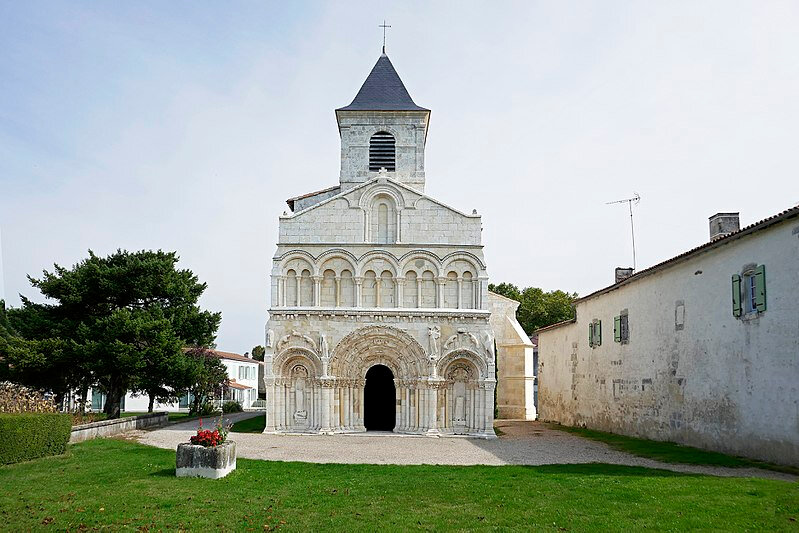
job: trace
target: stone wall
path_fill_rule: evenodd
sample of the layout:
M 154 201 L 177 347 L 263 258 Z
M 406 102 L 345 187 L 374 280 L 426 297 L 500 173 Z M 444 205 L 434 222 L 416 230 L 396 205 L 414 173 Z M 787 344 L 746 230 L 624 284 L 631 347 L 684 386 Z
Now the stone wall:
M 164 412 L 150 413 L 131 417 L 127 417 L 111 420 L 106 420 L 73 426 L 69 443 L 73 444 L 100 437 L 106 437 L 116 435 L 130 430 L 161 426 L 167 423 L 168 419 L 168 413 Z
M 653 439 L 670 441 L 783 463 L 799 464 L 799 246 L 799 224 L 789 220 L 709 250 L 598 295 L 577 302 L 576 322 L 539 332 L 539 412 L 541 419 Z M 754 265 L 766 265 L 767 309 L 763 312 L 732 316 L 731 278 Z M 628 312 L 629 343 L 614 342 L 614 317 Z M 601 319 L 602 339 L 600 346 L 588 346 L 588 323 Z

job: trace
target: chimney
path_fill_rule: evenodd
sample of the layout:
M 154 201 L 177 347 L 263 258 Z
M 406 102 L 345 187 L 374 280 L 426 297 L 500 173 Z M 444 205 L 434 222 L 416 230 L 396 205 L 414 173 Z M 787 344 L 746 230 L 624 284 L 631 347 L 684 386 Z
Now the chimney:
M 616 267 L 615 270 L 615 283 L 619 283 L 632 276 L 634 272 L 634 268 L 624 267 Z
M 246 352 L 245 351 L 244 356 L 250 359 L 252 359 L 252 355 L 248 352 Z
M 718 213 L 710 217 L 709 218 L 709 227 L 710 241 L 712 242 L 725 237 L 739 230 L 740 228 L 739 215 L 738 211 L 733 213 Z

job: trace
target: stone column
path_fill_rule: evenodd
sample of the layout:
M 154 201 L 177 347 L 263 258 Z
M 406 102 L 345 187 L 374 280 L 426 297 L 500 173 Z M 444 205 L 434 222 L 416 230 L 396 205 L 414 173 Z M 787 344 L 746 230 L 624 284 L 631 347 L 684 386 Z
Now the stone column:
M 365 410 L 364 401 L 364 393 L 365 381 L 358 380 L 357 384 L 359 397 L 359 429 L 365 430 L 364 421 L 364 414 Z
M 316 275 L 312 277 L 314 282 L 313 299 L 313 305 L 317 307 L 321 305 L 321 286 L 322 276 Z
M 359 276 L 354 278 L 355 284 L 355 298 L 354 307 L 362 307 L 362 288 L 363 278 Z
M 422 293 L 423 281 L 421 278 L 417 277 L 416 283 L 417 299 L 417 308 L 421 308 L 422 306 Z
M 400 308 L 404 307 L 404 287 L 406 282 L 405 278 L 396 278 L 397 295 L 395 307 Z
M 331 433 L 333 430 L 331 423 L 331 411 L 333 387 L 333 381 L 329 379 L 323 379 L 321 382 L 322 389 L 321 390 L 321 418 L 322 418 L 320 431 L 323 433 Z
M 341 277 L 337 275 L 335 278 L 335 301 L 336 307 L 340 307 L 341 305 Z
M 382 277 L 376 277 L 375 287 L 376 299 L 376 307 L 382 307 L 382 296 L 381 292 L 382 284 Z
M 301 298 L 301 276 L 300 274 L 296 274 L 296 307 L 300 307 Z
M 463 278 L 459 276 L 457 279 L 457 308 L 459 309 L 463 308 L 462 294 L 463 286 Z
M 440 434 L 438 419 L 438 391 L 440 380 L 430 380 L 429 387 L 429 393 L 428 397 L 429 401 L 428 410 L 428 417 L 429 417 L 427 434 L 432 435 L 436 435 Z

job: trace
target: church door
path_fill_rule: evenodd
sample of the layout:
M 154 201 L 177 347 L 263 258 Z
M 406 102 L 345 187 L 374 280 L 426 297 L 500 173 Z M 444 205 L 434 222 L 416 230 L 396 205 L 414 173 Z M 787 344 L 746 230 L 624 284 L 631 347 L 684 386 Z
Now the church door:
M 396 393 L 393 374 L 389 368 L 383 365 L 374 365 L 367 371 L 364 395 L 364 424 L 367 430 L 380 431 L 391 431 L 395 428 L 396 416 Z

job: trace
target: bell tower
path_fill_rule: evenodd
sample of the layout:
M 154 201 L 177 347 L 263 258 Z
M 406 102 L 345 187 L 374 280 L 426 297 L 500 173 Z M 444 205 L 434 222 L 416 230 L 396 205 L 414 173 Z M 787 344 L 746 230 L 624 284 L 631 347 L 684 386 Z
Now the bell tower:
M 389 58 L 384 51 L 353 100 L 348 106 L 337 109 L 336 114 L 341 141 L 341 161 L 340 182 L 342 191 L 346 190 L 380 175 L 384 175 L 422 192 L 425 184 L 424 154 L 430 110 L 416 105 L 410 96 Z

